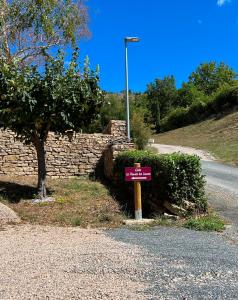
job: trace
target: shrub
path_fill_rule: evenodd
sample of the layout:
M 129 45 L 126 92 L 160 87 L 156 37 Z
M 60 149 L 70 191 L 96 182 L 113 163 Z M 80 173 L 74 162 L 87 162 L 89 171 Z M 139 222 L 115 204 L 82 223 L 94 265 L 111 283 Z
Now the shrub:
M 189 109 L 188 114 L 187 121 L 188 119 L 188 124 L 191 123 L 199 122 L 207 116 L 207 103 L 205 101 L 201 100 L 194 102 Z
M 222 87 L 214 94 L 209 97 L 202 97 L 193 102 L 189 108 L 177 108 L 171 111 L 162 121 L 162 131 L 170 130 L 185 126 L 191 124 L 202 121 L 203 120 L 214 114 L 220 114 L 235 108 L 237 109 L 238 103 L 238 85 L 236 84 L 234 85 L 225 85 Z
M 215 95 L 213 100 L 210 104 L 210 110 L 214 113 L 221 113 L 238 105 L 238 86 L 236 85 L 232 86 L 226 86 L 222 87 L 216 95 Z
M 176 153 L 168 155 L 169 154 L 157 154 L 147 151 L 126 151 L 119 154 L 115 160 L 114 167 L 114 182 L 120 189 L 120 193 L 124 198 L 124 202 L 129 208 L 133 209 L 133 182 L 127 183 L 124 180 L 124 171 L 125 167 L 133 166 L 136 163 L 141 163 L 141 166 L 151 166 L 152 170 L 152 182 L 142 182 L 142 193 L 144 212 L 150 214 L 163 208 L 164 200 L 182 206 L 187 200 L 195 204 L 195 210 L 201 212 L 206 211 L 207 205 L 204 186 L 205 184 L 204 178 L 201 174 L 201 166 L 199 157 Z
M 144 123 L 144 118 L 143 114 L 138 111 L 134 111 L 132 115 L 131 125 L 132 137 L 134 142 L 139 150 L 143 150 L 147 144 L 149 139 L 151 135 L 151 131 L 149 127 Z
M 161 125 L 162 131 L 172 130 L 173 129 L 182 127 L 188 124 L 187 120 L 188 110 L 189 109 L 180 107 L 173 110 L 169 113 L 167 117 L 162 120 L 162 124 Z
M 162 120 L 162 130 L 165 131 L 174 129 L 198 122 L 204 119 L 210 115 L 211 113 L 212 112 L 208 110 L 208 105 L 209 101 L 207 99 L 206 101 L 202 100 L 199 100 L 195 102 L 188 108 L 177 108 L 170 112 L 170 113 L 167 117 Z

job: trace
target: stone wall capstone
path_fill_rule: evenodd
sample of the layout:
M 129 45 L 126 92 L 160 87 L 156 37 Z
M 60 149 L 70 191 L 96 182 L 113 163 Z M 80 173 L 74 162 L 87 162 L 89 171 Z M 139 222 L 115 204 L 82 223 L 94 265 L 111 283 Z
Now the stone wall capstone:
M 125 121 L 116 121 L 112 120 L 109 124 L 104 134 L 83 134 L 71 132 L 65 135 L 57 135 L 53 133 L 50 133 L 46 144 L 46 155 L 47 175 L 52 178 L 71 177 L 87 177 L 95 173 L 98 168 L 101 173 L 103 172 L 103 153 L 113 145 L 119 144 L 121 145 L 127 142 Z M 15 135 L 12 131 L 0 129 L 0 175 L 25 176 L 37 175 L 37 162 L 35 147 L 25 145 L 16 139 Z
M 111 120 L 108 124 L 105 130 L 104 131 L 105 134 L 109 134 L 114 136 L 115 137 L 122 137 L 126 138 L 126 122 L 122 120 Z

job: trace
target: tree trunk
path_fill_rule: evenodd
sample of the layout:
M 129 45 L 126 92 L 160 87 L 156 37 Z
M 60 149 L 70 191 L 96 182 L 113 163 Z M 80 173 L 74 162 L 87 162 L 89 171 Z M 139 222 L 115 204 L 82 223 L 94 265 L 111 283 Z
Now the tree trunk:
M 161 127 L 161 115 L 160 108 L 159 104 L 157 104 L 156 111 L 156 132 L 159 133 L 160 133 Z
M 38 166 L 38 195 L 40 199 L 42 199 L 46 198 L 46 171 L 45 152 L 45 139 L 42 139 L 38 137 L 36 139 L 34 144 L 36 149 L 37 154 Z
M 8 39 L 8 35 L 6 25 L 5 23 L 4 14 L 7 13 L 7 7 L 8 5 L 6 0 L 3 0 L 2 7 L 2 13 L 0 15 L 1 26 L 2 32 L 1 34 L 3 39 L 3 50 L 8 63 L 10 63 L 12 59 L 11 56 L 9 44 Z

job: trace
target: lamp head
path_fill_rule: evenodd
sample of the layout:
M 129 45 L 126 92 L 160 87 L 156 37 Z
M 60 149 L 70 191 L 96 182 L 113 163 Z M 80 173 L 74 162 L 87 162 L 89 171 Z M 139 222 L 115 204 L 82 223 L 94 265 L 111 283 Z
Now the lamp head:
M 138 42 L 141 40 L 137 37 L 126 37 L 125 40 L 125 42 Z

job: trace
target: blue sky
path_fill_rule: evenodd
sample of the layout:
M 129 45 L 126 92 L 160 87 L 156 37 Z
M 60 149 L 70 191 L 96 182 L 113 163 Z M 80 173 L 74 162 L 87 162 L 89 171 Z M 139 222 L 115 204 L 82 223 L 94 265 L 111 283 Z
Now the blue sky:
M 219 62 L 223 61 L 231 66 L 238 72 L 238 0 L 119 0 L 87 0 L 86 4 L 89 8 L 90 20 L 89 25 L 92 35 L 88 40 L 82 40 L 80 44 L 81 54 L 81 59 L 88 53 L 92 67 L 99 63 L 101 72 L 101 87 L 108 91 L 120 91 L 125 88 L 124 77 L 124 44 L 123 40 L 125 36 L 139 36 L 142 40 L 138 43 L 130 43 L 129 48 L 129 88 L 134 91 L 144 91 L 147 84 L 151 82 L 156 78 L 161 78 L 167 75 L 174 75 L 176 79 L 178 88 L 187 79 L 189 75 L 200 63 L 214 60 Z

